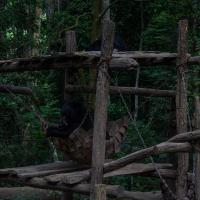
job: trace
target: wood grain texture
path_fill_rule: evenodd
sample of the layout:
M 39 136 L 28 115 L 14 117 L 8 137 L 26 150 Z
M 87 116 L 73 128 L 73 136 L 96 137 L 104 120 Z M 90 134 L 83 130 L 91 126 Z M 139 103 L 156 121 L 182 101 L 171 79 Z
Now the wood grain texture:
M 188 22 L 187 20 L 181 20 L 179 21 L 178 38 L 178 48 L 177 69 L 177 85 L 176 106 L 176 112 L 177 130 L 177 134 L 184 133 L 182 132 L 187 132 L 187 111 L 188 113 L 187 106 L 187 66 L 188 58 L 187 53 L 188 49 L 187 44 Z M 178 157 L 178 166 L 177 173 L 178 171 L 177 184 L 177 200 L 182 200 L 186 197 L 187 193 L 187 175 L 189 164 L 189 154 L 187 153 L 180 153 Z
M 25 58 L 21 58 L 6 60 L 0 60 L 0 73 L 14 72 L 35 71 L 55 69 L 57 70 L 66 68 L 70 68 L 74 67 L 79 68 L 96 68 L 100 58 L 100 52 L 76 52 L 73 54 L 59 53 L 52 55 L 44 55 L 39 57 Z M 144 66 L 158 66 L 165 65 L 173 67 L 176 63 L 177 55 L 176 53 L 171 53 L 149 52 L 133 52 L 117 52 L 113 53 L 110 66 L 110 69 L 115 70 L 129 70 L 133 69 L 139 65 Z M 200 55 L 195 57 L 188 57 L 188 64 L 194 65 L 200 63 Z
M 102 184 L 96 184 L 95 187 L 94 191 L 95 193 L 95 200 L 106 200 L 107 199 L 106 196 L 106 185 Z
M 101 55 L 101 59 L 99 65 L 97 80 L 96 89 L 96 96 L 95 107 L 94 122 L 93 139 L 92 158 L 91 181 L 91 189 L 90 200 L 96 200 L 95 185 L 97 184 L 101 184 L 103 180 L 103 167 L 105 160 L 106 135 L 107 116 L 107 112 L 109 92 L 109 76 L 108 72 L 109 64 L 112 54 L 113 48 L 114 35 L 115 25 L 112 21 L 103 21 L 102 28 L 102 38 Z
M 76 39 L 76 35 L 75 31 L 67 31 L 66 34 L 66 53 L 68 54 L 72 54 L 76 51 L 77 45 Z M 64 90 L 63 92 L 64 100 L 69 100 L 70 96 L 70 95 L 65 92 L 66 91 L 66 87 L 69 81 L 70 73 L 69 74 L 69 69 L 65 68 L 64 71 Z M 73 192 L 69 190 L 65 190 L 67 191 L 63 192 L 61 200 L 73 200 Z M 67 155 L 64 155 L 65 160 L 67 157 Z
M 188 143 L 173 143 L 165 142 L 158 145 L 153 146 L 148 148 L 137 151 L 119 159 L 109 162 L 104 164 L 104 173 L 113 172 L 114 174 L 116 169 L 117 170 L 118 168 L 120 173 L 120 169 L 123 170 L 122 168 L 125 167 L 130 164 L 131 164 L 132 162 L 134 167 L 134 162 L 141 160 L 150 156 L 157 155 L 165 153 L 182 152 L 187 152 L 191 150 L 192 146 Z M 66 184 L 75 184 L 90 179 L 90 174 L 91 170 L 86 170 L 79 172 L 75 172 L 64 174 L 50 176 L 48 177 L 48 181 L 57 183 L 60 181 L 65 183 Z M 135 168 L 131 173 L 141 173 L 140 168 L 140 170 Z M 148 171 L 148 167 L 144 165 L 144 166 L 143 170 L 147 172 Z
M 195 190 L 196 200 L 200 200 L 200 152 L 197 148 L 196 153 L 196 164 L 195 168 L 196 166 L 195 173 Z M 195 127 L 196 129 L 200 129 L 200 99 L 198 95 L 196 98 L 195 96 Z M 199 141 L 198 143 L 198 148 L 199 146 Z
M 118 169 L 104 174 L 104 178 L 115 176 L 130 175 L 134 175 L 149 174 L 156 171 L 155 166 L 159 169 L 171 169 L 174 167 L 170 164 L 161 164 L 157 163 L 154 165 L 152 164 L 133 163 Z M 90 174 L 90 170 L 82 170 L 84 171 L 80 171 L 68 173 L 58 174 L 47 176 L 44 178 L 48 183 L 55 184 L 65 184 L 70 185 L 79 183 L 84 180 L 86 180 L 88 179 Z

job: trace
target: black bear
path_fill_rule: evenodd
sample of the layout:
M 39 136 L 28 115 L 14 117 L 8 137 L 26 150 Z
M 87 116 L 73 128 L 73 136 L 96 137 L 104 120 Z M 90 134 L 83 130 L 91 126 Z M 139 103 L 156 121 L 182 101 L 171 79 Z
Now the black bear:
M 89 113 L 81 101 L 77 101 L 72 99 L 70 100 L 66 100 L 63 104 L 61 108 L 61 124 L 57 126 L 47 128 L 47 136 L 50 137 L 57 137 L 64 138 L 69 136 L 76 128 L 80 127 L 87 131 L 93 128 L 93 114 Z M 124 51 L 128 50 L 128 49 L 123 40 L 119 35 L 115 35 L 114 42 L 114 49 L 121 51 Z M 101 39 L 98 39 L 85 50 L 90 51 L 99 51 L 101 48 Z M 108 140 L 109 137 L 108 132 L 106 136 Z
M 91 115 L 88 110 L 87 110 L 83 104 L 77 101 L 72 99 L 72 100 L 65 100 L 61 108 L 61 124 L 57 126 L 53 127 L 54 126 L 47 128 L 47 136 L 50 137 L 68 137 L 76 128 L 80 127 L 87 131 L 93 127 L 93 122 Z

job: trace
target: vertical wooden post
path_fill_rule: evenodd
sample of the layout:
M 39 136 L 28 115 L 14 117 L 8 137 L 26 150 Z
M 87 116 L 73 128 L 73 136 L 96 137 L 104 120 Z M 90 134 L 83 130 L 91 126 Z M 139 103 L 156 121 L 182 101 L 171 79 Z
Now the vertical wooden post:
M 75 52 L 76 50 L 76 35 L 74 31 L 69 31 L 67 32 L 66 33 L 66 53 L 70 54 L 71 53 Z M 64 98 L 66 101 L 69 97 L 69 95 L 67 94 L 65 89 L 67 85 L 69 80 L 68 81 L 69 76 L 68 71 L 66 68 L 65 70 L 64 77 L 65 75 L 64 82 Z M 67 191 L 63 193 L 61 200 L 72 200 L 73 198 L 73 192 L 71 191 Z M 63 160 L 68 160 L 67 156 L 63 158 L 65 159 Z
M 196 200 L 200 200 L 200 153 L 198 149 L 196 152 L 196 158 L 195 175 L 195 190 Z M 198 95 L 195 99 L 195 127 L 196 129 L 200 129 L 200 99 Z
M 105 157 L 105 142 L 106 132 L 107 114 L 107 110 L 109 90 L 109 76 L 108 72 L 109 62 L 111 58 L 113 49 L 114 32 L 115 26 L 113 22 L 109 21 L 104 21 L 102 27 L 102 40 L 101 53 L 101 57 L 99 65 L 97 81 L 96 95 L 95 110 L 94 121 L 93 144 L 92 158 L 91 183 L 91 191 L 90 200 L 95 200 L 97 199 L 95 191 L 95 184 L 101 184 L 103 180 L 103 168 Z
M 75 52 L 76 50 L 77 45 L 76 44 L 76 36 L 75 31 L 67 31 L 66 34 L 66 53 L 71 54 Z M 68 77 L 69 79 L 68 71 L 69 70 L 65 69 L 64 76 L 64 98 L 66 101 L 67 97 L 66 90 L 65 90 L 68 83 Z
M 97 184 L 96 186 L 95 184 L 94 193 L 95 191 L 96 200 L 106 200 L 106 186 L 102 184 Z
M 188 25 L 188 21 L 186 20 L 180 20 L 179 22 L 178 37 L 178 48 L 177 69 L 177 84 L 176 105 L 176 112 L 177 130 L 177 134 L 184 133 L 182 132 L 187 132 L 187 79 L 186 75 L 187 67 L 187 41 Z M 177 181 L 177 200 L 182 200 L 186 197 L 187 191 L 187 175 L 189 164 L 189 153 L 179 153 L 178 156 L 178 165 L 177 174 L 178 172 Z
M 68 54 L 73 53 L 76 51 L 77 46 L 76 42 L 77 44 L 76 40 L 76 36 L 75 31 L 67 31 L 66 34 L 66 53 L 70 53 Z

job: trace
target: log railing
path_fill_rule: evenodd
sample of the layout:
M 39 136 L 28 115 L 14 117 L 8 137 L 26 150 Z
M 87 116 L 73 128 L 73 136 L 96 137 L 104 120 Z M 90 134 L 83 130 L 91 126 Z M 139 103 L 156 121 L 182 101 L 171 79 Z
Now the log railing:
M 83 194 L 89 194 L 89 185 L 82 184 L 82 182 L 90 178 L 90 170 L 80 170 L 83 166 L 78 166 L 69 160 L 68 162 L 49 164 L 44 165 L 0 170 L 0 180 L 7 180 L 14 181 L 30 186 L 43 189 L 47 189 L 63 191 L 69 190 L 77 192 Z M 177 171 L 172 168 L 174 167 L 170 164 L 149 164 L 135 163 L 136 160 L 141 160 L 150 156 L 154 155 L 158 155 L 162 153 L 187 152 L 192 151 L 192 146 L 196 141 L 200 140 L 200 130 L 195 130 L 197 131 L 188 132 L 177 135 L 171 138 L 167 141 L 157 145 L 144 149 L 137 151 L 119 159 L 104 164 L 104 178 L 113 176 L 126 175 L 136 175 L 143 176 L 158 177 L 157 170 L 159 170 L 159 173 L 165 178 L 176 179 L 177 175 Z M 118 197 L 120 196 L 126 198 L 141 199 L 141 198 L 145 200 L 150 199 L 162 199 L 161 192 L 156 193 L 148 192 L 150 193 L 132 192 L 125 191 L 122 187 L 118 186 L 106 186 L 106 192 L 109 197 Z M 192 181 L 192 173 L 187 173 L 188 181 Z M 79 170 L 75 172 L 67 172 L 71 170 Z M 64 173 L 62 173 L 62 169 L 67 171 Z
M 193 179 L 192 174 L 188 172 L 188 152 L 192 151 L 193 141 L 200 141 L 200 130 L 187 132 L 187 79 L 183 80 L 186 75 L 187 65 L 200 65 L 200 56 L 191 57 L 187 52 L 187 20 L 181 20 L 179 24 L 179 30 L 178 53 L 142 52 L 115 52 L 109 56 L 109 70 L 133 70 L 139 66 L 160 66 L 166 65 L 172 67 L 177 66 L 177 92 L 169 90 L 160 90 L 143 88 L 123 87 L 109 86 L 105 71 L 108 69 L 107 57 L 99 52 L 89 52 L 59 53 L 55 55 L 50 55 L 38 57 L 7 60 L 0 60 L 0 73 L 15 72 L 34 71 L 55 69 L 82 68 L 97 68 L 104 66 L 104 70 L 100 70 L 100 79 L 105 81 L 97 81 L 97 98 L 95 130 L 94 144 L 93 153 L 94 157 L 92 170 L 88 169 L 76 172 L 66 169 L 60 169 L 48 170 L 41 172 L 32 173 L 32 178 L 28 172 L 29 179 L 25 177 L 10 176 L 10 174 L 4 174 L 0 169 L 0 179 L 6 179 L 15 180 L 27 185 L 40 188 L 64 191 L 70 190 L 86 194 L 89 194 L 90 190 L 89 185 L 81 184 L 80 183 L 91 178 L 92 171 L 92 190 L 101 183 L 103 178 L 111 176 L 129 174 L 160 177 L 161 174 L 165 178 L 177 179 L 177 200 L 184 199 L 187 195 L 187 182 Z M 160 144 L 137 151 L 119 159 L 103 164 L 104 158 L 104 139 L 107 101 L 101 101 L 107 99 L 108 93 L 115 94 L 119 92 L 123 94 L 131 94 L 147 96 L 176 97 L 176 107 L 177 135 L 167 141 Z M 139 166 L 144 170 L 142 171 L 132 167 L 138 165 L 134 162 L 156 155 L 164 153 L 179 153 L 178 170 L 170 169 L 166 165 L 156 164 L 153 167 L 151 164 Z M 142 195 L 145 199 L 162 199 L 159 194 L 157 197 L 149 193 L 146 198 L 144 193 L 140 194 L 126 191 L 117 186 L 106 186 L 106 191 L 108 196 L 121 197 L 126 198 L 141 199 Z M 0 85 L 0 92 L 7 93 L 23 94 L 32 95 L 32 90 L 28 88 L 4 85 Z M 200 184 L 199 180 L 200 174 L 198 170 L 200 163 L 199 147 L 195 144 L 194 146 L 197 154 L 196 167 L 196 198 L 200 200 Z M 92 87 L 73 85 L 66 85 L 65 92 L 75 92 L 81 90 L 84 92 L 96 92 L 96 89 Z M 196 128 L 199 129 L 199 99 L 196 108 L 198 118 Z M 99 163 L 98 159 L 98 151 L 101 159 Z M 78 184 L 80 185 L 70 186 L 73 184 Z M 37 175 L 42 177 L 37 179 Z M 98 106 L 103 102 L 102 106 Z M 98 134 L 100 129 L 101 134 Z M 105 43 L 106 46 L 109 42 Z
M 13 72 L 34 71 L 55 69 L 59 69 L 75 67 L 80 68 L 97 67 L 100 57 L 100 52 L 76 52 L 73 54 L 59 53 L 55 55 L 49 55 L 37 57 L 29 58 L 22 58 L 7 60 L 0 60 L 0 73 Z M 176 63 L 177 55 L 176 53 L 170 53 L 148 52 L 116 52 L 118 53 L 113 53 L 112 58 L 110 64 L 110 69 L 115 70 L 131 70 L 135 68 L 139 65 L 144 66 L 155 66 L 166 65 L 174 67 Z M 188 61 L 187 61 L 189 65 L 196 65 L 200 64 L 200 56 L 192 57 L 188 56 Z
M 192 146 L 194 142 L 200 140 L 200 130 L 195 130 L 195 131 L 183 133 L 175 136 L 164 142 L 157 145 L 140 150 L 132 153 L 126 156 L 121 158 L 104 164 L 104 177 L 116 176 L 121 175 L 127 174 L 142 175 L 154 173 L 151 175 L 156 176 L 156 172 L 154 164 L 148 164 L 136 163 L 134 162 L 139 161 L 154 155 L 169 153 L 188 152 L 192 150 Z M 79 166 L 70 161 L 67 162 L 50 164 L 46 164 L 37 166 L 32 166 L 28 167 L 1 169 L 0 172 L 0 178 L 19 177 L 17 178 L 27 180 L 39 176 L 43 177 L 48 182 L 52 184 L 62 183 L 67 184 L 76 184 L 86 180 L 90 178 L 90 169 L 84 170 L 80 170 L 90 166 Z M 156 164 L 158 169 L 165 174 L 170 177 L 175 178 L 176 174 L 176 171 L 172 170 L 173 165 L 169 164 Z M 191 173 L 187 175 L 191 178 Z M 69 171 L 76 171 L 77 172 L 71 172 Z M 167 169 L 169 171 L 163 171 Z
M 175 99 L 176 93 L 176 92 L 172 90 L 164 90 L 145 88 L 125 87 L 124 87 L 110 86 L 110 94 L 120 94 L 118 93 L 134 95 L 149 96 L 166 97 L 174 97 Z M 78 85 L 72 85 L 68 84 L 67 86 L 66 84 L 65 91 L 68 92 L 79 92 L 81 91 L 85 93 L 94 93 L 96 92 L 96 88 L 94 87 Z

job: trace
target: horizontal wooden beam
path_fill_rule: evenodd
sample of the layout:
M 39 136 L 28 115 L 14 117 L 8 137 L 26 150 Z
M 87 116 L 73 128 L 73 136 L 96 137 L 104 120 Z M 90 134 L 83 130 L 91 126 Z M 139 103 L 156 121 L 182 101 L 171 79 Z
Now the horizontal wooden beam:
M 89 174 L 89 170 L 84 170 L 83 166 L 78 166 L 69 161 L 69 162 L 50 163 L 48 164 L 36 165 L 23 167 L 0 169 L 0 178 L 4 177 L 17 177 L 23 179 L 38 177 L 44 177 L 44 178 L 47 182 L 55 185 L 56 184 L 62 182 L 63 176 L 63 172 L 65 177 L 65 178 L 63 183 L 68 184 L 73 184 L 75 180 L 75 182 L 79 182 L 80 177 L 82 179 L 84 175 L 88 175 Z M 156 169 L 162 169 L 166 170 L 169 169 L 173 169 L 173 165 L 172 164 L 164 163 L 156 163 L 154 164 L 150 163 L 146 164 L 140 163 L 132 163 L 130 164 L 125 166 L 121 168 L 108 173 L 104 174 L 104 178 L 115 176 L 130 175 L 144 175 L 156 172 Z
M 177 136 L 175 136 L 166 142 L 162 143 L 158 145 L 137 151 L 119 159 L 105 164 L 104 165 L 105 172 L 112 172 L 109 175 L 115 174 L 126 173 L 123 171 L 132 171 L 129 173 L 140 174 L 153 170 L 152 166 L 148 164 L 146 165 L 137 166 L 138 164 L 132 162 L 140 160 L 153 155 L 157 155 L 162 153 L 179 152 L 189 151 L 191 149 L 191 145 L 188 143 L 171 143 L 174 142 L 183 142 L 200 139 L 200 130 L 191 132 L 183 133 Z M 0 176 L 3 177 L 13 175 L 23 178 L 38 176 L 38 169 L 40 172 L 40 176 L 48 175 L 53 174 L 58 171 L 58 166 L 61 171 L 64 167 L 66 171 L 68 167 L 69 168 L 74 170 L 74 163 L 67 163 L 63 162 L 63 163 L 43 165 L 39 166 L 31 166 L 27 167 L 10 169 L 6 169 L 0 170 Z M 84 180 L 89 179 L 90 175 L 90 170 L 85 170 L 80 172 L 78 177 L 78 172 L 74 172 L 62 174 L 59 175 L 55 177 L 51 176 L 46 177 L 50 182 L 50 180 L 55 182 L 64 181 L 65 183 L 72 184 L 78 183 Z M 170 165 L 166 164 L 164 165 L 157 165 L 161 168 L 166 168 Z M 74 179 L 73 173 L 76 175 Z M 59 172 L 62 173 L 62 171 Z
M 0 85 L 0 93 L 9 93 L 20 94 L 29 95 L 33 95 L 33 93 L 31 89 L 27 87 L 12 86 L 10 85 Z
M 104 164 L 104 172 L 106 173 L 119 169 L 137 161 L 144 159 L 150 156 L 157 155 L 165 153 L 181 152 L 190 151 L 192 148 L 190 144 L 188 143 L 173 143 L 165 142 L 158 145 L 153 146 L 148 148 L 137 151 L 119 159 Z M 60 183 L 71 184 L 76 184 L 89 179 L 90 177 L 90 169 L 88 170 L 84 170 L 77 174 L 77 172 L 67 173 L 61 173 L 63 174 L 49 176 L 45 178 L 48 181 L 53 183 L 54 184 L 59 182 L 60 180 Z
M 155 173 L 155 170 L 151 164 L 144 164 L 139 167 L 138 164 L 134 163 L 135 161 L 140 160 L 153 155 L 157 155 L 162 153 L 181 152 L 190 151 L 192 147 L 189 143 L 171 143 L 173 142 L 188 141 L 200 139 L 200 130 L 191 132 L 185 133 L 180 134 L 178 138 L 176 136 L 170 139 L 171 142 L 166 142 L 144 149 L 138 151 L 130 154 L 117 160 L 104 164 L 104 171 L 108 172 L 112 171 L 109 176 L 116 175 L 119 175 L 124 173 L 129 174 L 148 174 L 151 170 L 151 173 Z M 0 177 L 3 178 L 11 177 L 12 174 L 16 177 L 24 179 L 32 177 L 32 172 L 30 176 L 29 171 L 43 170 L 45 173 L 39 176 L 47 175 L 46 170 L 51 170 L 55 171 L 54 167 L 59 167 L 60 169 L 67 164 L 63 163 L 53 164 L 49 167 L 50 165 L 33 166 L 21 168 L 0 170 Z M 78 172 L 67 173 L 54 176 L 48 176 L 44 178 L 44 181 L 53 183 L 54 184 L 74 184 L 79 183 L 90 178 L 90 170 L 84 170 L 79 173 L 79 176 Z M 156 166 L 161 169 L 171 167 L 171 165 L 167 164 L 162 165 L 161 163 Z M 169 171 L 165 176 L 171 176 Z M 73 163 L 69 163 L 70 168 Z M 174 177 L 174 171 L 172 175 Z M 23 176 L 25 172 L 26 176 Z M 107 172 L 107 176 L 110 174 Z
M 149 163 L 145 164 L 141 163 L 132 163 L 130 164 L 125 166 L 119 169 L 109 172 L 105 174 L 104 173 L 104 178 L 116 176 L 133 175 L 149 174 L 150 173 L 156 172 L 157 169 L 162 170 L 160 169 L 166 170 L 173 169 L 173 165 L 168 163 Z
M 112 171 L 116 169 L 120 168 L 128 164 L 136 161 L 141 160 L 150 156 L 156 155 L 164 153 L 181 152 L 188 152 L 191 150 L 192 146 L 188 142 L 195 140 L 195 141 L 200 139 L 200 130 L 195 130 L 197 131 L 188 132 L 177 135 L 173 137 L 167 141 L 151 147 L 134 152 L 128 155 L 117 160 L 112 161 L 104 164 L 104 171 L 107 172 Z
M 192 148 L 190 144 L 188 143 L 176 143 L 164 142 L 162 143 L 157 145 L 144 149 L 138 151 L 130 154 L 117 160 L 104 164 L 104 168 L 105 172 L 114 170 L 122 167 L 128 164 L 136 161 L 141 160 L 150 156 L 158 155 L 161 154 L 165 153 L 184 152 L 189 152 L 191 149 Z
M 22 58 L 7 60 L 0 60 L 0 73 L 13 72 L 34 71 L 44 70 L 57 69 L 57 70 L 67 68 L 96 68 L 98 64 L 99 60 L 99 56 L 94 56 L 89 54 L 76 52 L 77 53 L 72 54 L 60 53 L 60 54 L 45 56 L 29 58 Z M 110 69 L 115 70 L 131 70 L 135 68 L 139 65 L 136 60 L 130 57 L 116 57 L 111 60 L 110 65 Z
M 27 58 L 22 58 L 7 60 L 0 60 L 0 73 L 13 72 L 34 71 L 55 69 L 59 69 L 75 67 L 80 68 L 86 68 L 91 67 L 96 68 L 98 65 L 100 57 L 100 52 L 93 52 L 76 52 L 73 54 L 59 53 L 55 55 L 48 55 L 39 57 Z M 131 70 L 135 68 L 139 65 L 144 66 L 170 65 L 174 66 L 176 62 L 177 54 L 175 53 L 146 52 L 131 51 L 129 52 L 115 52 L 112 56 L 111 64 L 110 65 L 110 69 L 115 70 Z M 200 57 L 191 57 L 188 54 L 188 63 L 193 65 L 200 63 Z
M 136 163 L 132 163 L 130 164 L 125 166 L 119 169 L 104 174 L 104 178 L 115 176 L 128 175 L 133 175 L 146 174 L 157 171 L 156 170 L 155 167 L 156 166 L 157 169 L 168 169 L 173 168 L 173 165 L 171 164 L 166 163 L 166 164 L 155 163 L 155 166 L 154 164 L 148 163 L 150 164 Z M 90 170 L 81 170 L 83 171 L 78 171 L 70 173 L 63 173 L 47 176 L 44 179 L 48 182 L 52 184 L 56 184 L 61 183 L 69 185 L 77 183 L 80 183 L 83 179 L 87 178 L 90 173 Z
M 25 180 L 23 179 L 16 178 L 12 177 L 14 178 L 9 177 L 11 178 L 6 178 L 3 180 L 13 181 L 32 187 L 36 188 L 52 190 L 59 191 L 71 191 L 82 194 L 88 195 L 90 192 L 90 184 L 78 184 L 74 186 L 62 185 L 54 185 L 50 184 L 42 178 L 34 178 Z M 161 192 L 157 191 L 158 192 L 131 192 L 124 190 L 124 188 L 122 186 L 106 185 L 106 193 L 108 197 L 121 198 L 125 198 L 137 200 L 163 200 Z
M 176 135 L 169 139 L 168 142 L 186 142 L 195 141 L 200 139 L 200 130 L 196 130 L 194 131 L 182 133 L 178 135 Z
M 113 94 L 120 94 L 118 93 L 127 94 L 138 95 L 145 96 L 149 96 L 166 97 L 175 97 L 176 94 L 175 91 L 171 90 L 161 90 L 145 88 L 126 87 L 124 87 L 110 86 L 110 93 Z M 80 91 L 88 93 L 93 93 L 97 90 L 95 89 L 97 88 L 88 86 L 74 85 L 66 85 L 66 91 L 67 93 L 72 92 L 80 92 Z
M 117 198 L 125 198 L 137 200 L 161 200 L 163 199 L 161 194 L 159 191 L 155 192 L 132 192 L 124 190 L 124 189 L 122 186 L 106 185 L 106 192 L 107 196 Z M 28 183 L 32 186 L 40 188 L 47 188 L 52 187 L 51 189 L 58 187 L 55 189 L 62 191 L 70 190 L 76 192 L 88 195 L 90 191 L 90 184 L 79 184 L 71 187 L 64 185 L 58 186 L 54 186 L 49 184 L 42 179 L 37 178 L 33 178 L 36 180 L 32 180 Z
M 11 176 L 13 176 L 21 178 L 30 178 L 37 177 L 46 176 L 54 174 L 65 173 L 74 171 L 79 170 L 88 169 L 89 167 L 90 166 L 80 165 L 70 160 L 68 161 L 59 162 L 44 164 L 38 165 L 34 165 L 22 167 L 10 168 L 0 169 L 0 177 Z
M 199 65 L 200 63 L 200 56 L 193 56 L 195 57 L 190 57 L 188 61 L 188 64 L 193 65 Z

